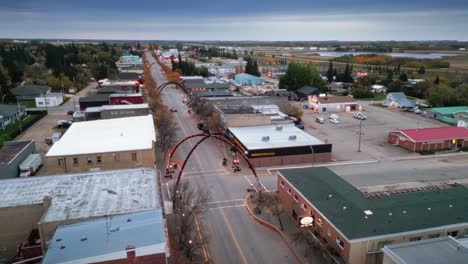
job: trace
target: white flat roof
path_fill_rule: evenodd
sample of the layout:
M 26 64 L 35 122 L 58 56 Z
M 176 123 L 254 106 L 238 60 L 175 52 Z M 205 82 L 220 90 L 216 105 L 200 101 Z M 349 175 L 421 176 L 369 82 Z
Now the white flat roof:
M 54 144 L 46 155 L 46 157 L 55 156 L 64 156 L 95 153 L 102 153 L 138 150 L 151 149 L 156 138 L 152 114 L 145 116 L 140 116 L 90 121 L 73 123 L 59 141 Z
M 45 196 L 52 197 L 52 202 L 46 213 L 42 216 L 41 222 L 48 222 L 108 215 L 120 214 L 160 208 L 157 190 L 156 177 L 154 169 L 144 168 L 133 169 L 82 173 L 74 174 L 20 178 L 2 180 L 0 186 L 0 207 L 12 207 L 24 205 L 41 204 Z
M 324 144 L 322 141 L 316 138 L 291 124 L 281 125 L 283 130 L 277 130 L 277 125 L 261 126 L 239 127 L 229 127 L 229 131 L 249 150 L 291 147 L 308 146 Z M 269 136 L 269 141 L 264 141 L 261 139 L 265 136 Z M 289 136 L 296 136 L 296 140 L 290 140 Z
M 148 108 L 148 104 L 132 104 L 128 105 L 105 105 L 101 106 L 101 109 L 103 110 L 107 110 L 124 109 L 141 109 Z

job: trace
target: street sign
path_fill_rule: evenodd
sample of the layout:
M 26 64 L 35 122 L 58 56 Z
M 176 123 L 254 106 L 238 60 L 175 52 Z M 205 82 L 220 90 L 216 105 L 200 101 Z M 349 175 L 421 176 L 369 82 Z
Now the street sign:
M 301 226 L 301 227 L 305 227 L 312 226 L 313 220 L 313 218 L 309 216 L 308 217 L 304 217 L 300 220 Z

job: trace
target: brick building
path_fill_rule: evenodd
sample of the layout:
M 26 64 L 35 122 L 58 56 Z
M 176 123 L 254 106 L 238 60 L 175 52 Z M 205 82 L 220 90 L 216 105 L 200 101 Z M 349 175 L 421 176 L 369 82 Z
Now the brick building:
M 397 145 L 411 151 L 417 152 L 426 151 L 435 151 L 455 149 L 459 149 L 468 147 L 468 129 L 461 127 L 439 127 L 435 128 L 411 129 L 390 132 L 388 135 L 388 142 L 392 144 Z
M 151 210 L 161 208 L 160 203 L 155 169 L 145 168 L 99 172 L 91 172 L 76 174 L 47 176 L 11 179 L 2 180 L 0 191 L 0 246 L 0 259 L 13 257 L 16 253 L 19 244 L 27 241 L 31 234 L 37 234 L 31 240 L 27 248 L 31 249 L 38 248 L 40 252 L 46 248 L 55 231 L 58 226 L 99 218 L 111 218 L 115 215 Z
M 332 145 L 325 143 L 296 127 L 292 124 L 284 125 L 255 126 L 245 127 L 228 127 L 228 137 L 232 139 L 235 144 L 248 156 L 251 163 L 257 167 L 278 166 L 292 164 L 323 162 L 327 162 L 331 160 Z
M 59 141 L 54 144 L 46 155 L 46 161 L 49 174 L 80 172 L 119 169 L 141 167 L 154 167 L 155 157 L 154 143 L 156 139 L 153 119 L 151 115 L 141 116 L 91 121 L 74 123 L 67 131 Z
M 128 264 L 166 264 L 166 250 L 165 221 L 163 220 L 161 208 L 147 211 L 120 215 L 107 218 L 102 218 L 61 226 L 58 227 L 53 237 L 48 244 L 48 248 L 43 260 L 42 264 L 71 263 Z
M 381 249 L 386 245 L 445 236 L 459 237 L 468 236 L 468 189 L 459 185 L 450 188 L 408 192 L 404 191 L 393 194 L 385 193 L 376 196 L 364 194 L 327 168 L 322 167 L 300 169 L 282 170 L 278 172 L 278 181 L 277 186 L 280 199 L 287 213 L 299 225 L 301 219 L 305 217 L 313 217 L 312 226 L 307 228 L 321 237 L 327 246 L 337 252 L 346 263 L 356 264 L 375 263 L 381 263 L 383 257 Z

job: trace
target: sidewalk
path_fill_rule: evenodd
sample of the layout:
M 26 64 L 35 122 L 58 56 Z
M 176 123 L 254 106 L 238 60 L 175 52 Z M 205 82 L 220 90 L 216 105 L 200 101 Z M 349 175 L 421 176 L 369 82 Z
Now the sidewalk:
M 298 242 L 294 243 L 294 236 L 301 230 L 294 223 L 291 218 L 284 214 L 280 217 L 285 230 L 281 231 L 279 222 L 277 217 L 272 215 L 266 208 L 262 209 L 261 214 L 255 214 L 254 211 L 255 206 L 249 196 L 245 199 L 244 204 L 246 208 L 249 213 L 256 221 L 280 235 L 287 246 L 296 258 L 298 263 L 328 263 L 322 256 L 320 249 L 309 250 L 306 254 L 306 246 L 304 242 Z

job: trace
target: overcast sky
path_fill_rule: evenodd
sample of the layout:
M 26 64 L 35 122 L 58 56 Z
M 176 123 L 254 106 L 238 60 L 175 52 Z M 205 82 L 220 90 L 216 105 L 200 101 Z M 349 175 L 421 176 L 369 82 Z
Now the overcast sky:
M 267 1 L 245 0 L 226 1 L 222 0 L 181 0 L 177 1 L 145 0 L 120 2 L 113 0 L 0 0 L 0 38 L 51 38 L 112 39 L 201 40 L 351 40 L 468 40 L 468 0 L 446 0 L 442 1 L 422 0 L 388 0 L 383 3 L 378 0 L 288 0 L 271 0 Z

